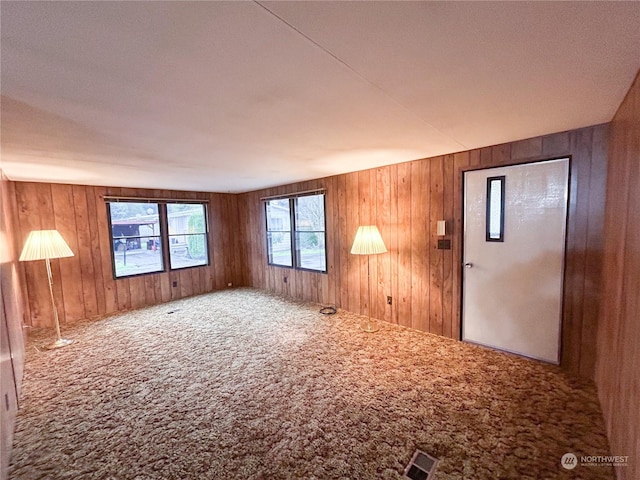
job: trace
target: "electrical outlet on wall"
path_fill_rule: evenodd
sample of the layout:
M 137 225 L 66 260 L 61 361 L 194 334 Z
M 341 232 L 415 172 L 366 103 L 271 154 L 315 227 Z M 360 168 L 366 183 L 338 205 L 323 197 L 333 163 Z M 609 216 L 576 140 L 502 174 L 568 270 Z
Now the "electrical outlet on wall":
M 392 305 L 392 298 L 391 296 L 387 296 L 387 303 L 388 305 Z

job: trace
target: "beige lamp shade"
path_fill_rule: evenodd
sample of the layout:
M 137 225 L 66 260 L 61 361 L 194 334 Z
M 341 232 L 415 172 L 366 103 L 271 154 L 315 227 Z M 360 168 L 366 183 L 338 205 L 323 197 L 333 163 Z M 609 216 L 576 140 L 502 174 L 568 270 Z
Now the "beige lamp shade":
M 30 232 L 28 236 L 19 259 L 21 261 L 28 261 L 68 257 L 74 256 L 74 254 L 58 231 L 56 230 L 38 230 Z
M 374 225 L 367 226 L 359 226 L 351 249 L 351 254 L 364 255 L 379 254 L 387 252 L 386 248 L 378 228 Z

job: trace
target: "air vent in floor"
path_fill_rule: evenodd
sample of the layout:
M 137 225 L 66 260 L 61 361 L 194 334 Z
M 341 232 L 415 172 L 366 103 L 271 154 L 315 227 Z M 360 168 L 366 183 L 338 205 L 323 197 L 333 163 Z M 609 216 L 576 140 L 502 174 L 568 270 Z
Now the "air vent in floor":
M 413 480 L 428 480 L 432 479 L 437 465 L 437 459 L 420 450 L 416 450 L 411 460 L 404 471 L 404 477 Z

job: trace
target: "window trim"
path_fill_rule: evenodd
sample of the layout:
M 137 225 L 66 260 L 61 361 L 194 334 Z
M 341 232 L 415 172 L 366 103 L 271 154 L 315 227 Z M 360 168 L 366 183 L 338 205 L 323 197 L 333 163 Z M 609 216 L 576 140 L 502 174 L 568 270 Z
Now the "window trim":
M 104 196 L 106 207 L 112 271 L 112 279 L 119 280 L 157 274 L 169 273 L 173 271 L 180 271 L 193 268 L 207 267 L 211 265 L 211 261 L 209 219 L 209 200 L 157 199 L 143 197 L 139 198 L 135 197 L 116 197 Z M 130 238 L 147 238 L 158 237 L 162 246 L 162 269 L 148 272 L 117 276 L 116 271 L 113 229 L 111 211 L 111 203 L 140 203 L 155 204 L 158 206 L 159 232 L 157 235 L 149 235 L 135 236 Z M 202 205 L 205 224 L 205 232 L 192 235 L 204 235 L 205 241 L 205 250 L 207 254 L 207 264 L 191 265 L 175 268 L 171 267 L 171 256 L 169 239 L 170 235 L 168 231 L 168 219 L 167 204 L 195 204 Z
M 264 208 L 264 217 L 267 265 L 271 266 L 315 273 L 328 274 L 327 239 L 326 202 L 326 191 L 322 189 L 320 190 L 312 190 L 289 195 L 285 195 L 263 198 Z M 288 200 L 289 204 L 290 230 L 290 244 L 291 248 L 290 252 L 291 262 L 291 266 L 274 263 L 271 262 L 269 251 L 269 234 L 277 231 L 269 230 L 267 208 L 269 202 L 274 200 Z M 307 196 L 315 196 L 322 195 L 323 203 L 324 227 L 323 231 L 298 230 L 296 219 L 296 199 Z M 297 234 L 303 232 L 323 233 L 324 239 L 324 250 L 325 266 L 324 270 L 307 268 L 300 266 L 300 250 L 298 247 Z

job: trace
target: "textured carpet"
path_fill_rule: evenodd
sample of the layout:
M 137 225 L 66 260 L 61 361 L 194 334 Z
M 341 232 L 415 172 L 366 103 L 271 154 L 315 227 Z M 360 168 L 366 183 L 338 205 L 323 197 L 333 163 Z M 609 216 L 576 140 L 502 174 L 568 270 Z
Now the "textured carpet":
M 611 467 L 582 466 L 570 471 L 561 468 L 560 457 L 569 451 L 579 455 L 608 455 L 608 446 L 593 383 L 569 375 L 552 366 L 387 324 L 373 335 L 358 331 L 359 316 L 340 311 L 331 317 L 318 314 L 319 305 L 294 303 L 247 288 L 218 292 L 64 328 L 64 336 L 77 342 L 57 351 L 37 351 L 34 347 L 51 340 L 51 330 L 31 335 L 9 478 L 15 479 L 398 479 L 417 447 L 440 459 L 436 479 L 497 479 L 614 478 Z

